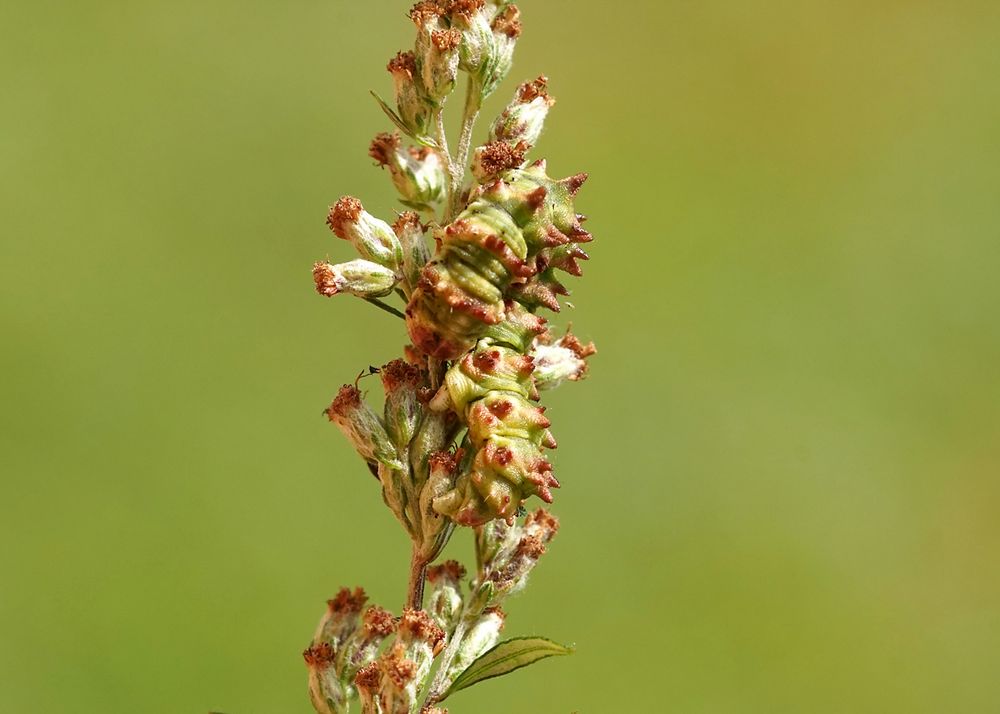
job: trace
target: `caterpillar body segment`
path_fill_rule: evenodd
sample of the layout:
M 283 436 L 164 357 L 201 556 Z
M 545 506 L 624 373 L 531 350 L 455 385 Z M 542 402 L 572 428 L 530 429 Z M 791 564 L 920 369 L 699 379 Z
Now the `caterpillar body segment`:
M 533 308 L 541 305 L 558 310 L 558 299 L 536 298 L 538 284 L 546 287 L 541 293 L 554 295 L 552 268 L 580 272 L 577 260 L 587 258 L 578 244 L 592 240 L 573 208 L 573 198 L 587 177 L 582 174 L 558 181 L 548 178 L 543 160 L 525 168 L 508 170 L 489 183 L 473 189 L 467 207 L 447 226 L 437 231 L 438 253 L 424 269 L 407 307 L 407 327 L 414 345 L 425 354 L 441 359 L 457 359 L 470 350 L 489 327 L 502 323 L 506 316 L 505 302 L 510 296 Z
M 512 520 L 528 497 L 536 495 L 546 502 L 552 502 L 551 490 L 559 486 L 542 448 L 555 448 L 556 444 L 543 409 L 531 403 L 538 397 L 533 378 L 535 367 L 533 358 L 527 353 L 534 338 L 546 330 L 544 320 L 509 302 L 505 307 L 510 318 L 492 329 L 446 374 L 444 386 L 431 407 L 454 409 L 467 427 L 466 451 L 459 462 L 454 488 L 434 500 L 433 508 L 461 525 L 476 526 L 497 518 Z

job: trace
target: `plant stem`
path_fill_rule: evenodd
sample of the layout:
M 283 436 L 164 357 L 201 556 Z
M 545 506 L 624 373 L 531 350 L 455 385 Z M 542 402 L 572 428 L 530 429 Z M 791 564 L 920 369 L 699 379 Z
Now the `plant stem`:
M 408 587 L 407 603 L 406 607 L 416 610 L 422 609 L 427 561 L 421 554 L 418 546 L 414 544 L 412 552 L 410 571 L 410 577 Z
M 455 628 L 446 648 L 442 654 L 439 667 L 422 705 L 421 710 L 437 703 L 444 693 L 445 687 L 448 683 L 448 672 L 454 661 L 468 627 L 469 613 L 464 612 Z
M 365 298 L 366 301 L 388 313 L 405 320 L 406 318 L 405 314 L 399 310 L 387 304 L 376 298 Z
M 444 205 L 444 215 L 442 219 L 443 224 L 448 222 L 450 209 L 453 199 L 454 179 L 456 168 L 448 146 L 447 136 L 444 123 L 443 109 L 438 109 L 435 114 L 436 140 L 439 146 L 449 179 L 446 186 L 446 195 Z
M 449 194 L 449 212 L 446 219 L 450 220 L 458 211 L 472 140 L 472 133 L 481 108 L 482 100 L 482 92 L 471 74 L 468 79 L 465 102 L 463 113 L 462 127 L 457 154 L 453 162 L 452 185 Z

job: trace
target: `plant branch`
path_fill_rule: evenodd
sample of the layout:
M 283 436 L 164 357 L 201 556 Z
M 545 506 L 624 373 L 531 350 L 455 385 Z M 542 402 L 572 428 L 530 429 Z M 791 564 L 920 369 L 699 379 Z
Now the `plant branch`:
M 458 211 L 471 147 L 473 130 L 479 114 L 482 103 L 482 92 L 474 78 L 470 75 L 468 79 L 460 139 L 457 154 L 453 162 L 452 183 L 450 193 L 449 210 L 446 219 L 451 219 Z
M 417 544 L 414 542 L 412 553 L 410 569 L 410 577 L 408 587 L 407 602 L 406 607 L 416 610 L 422 609 L 423 605 L 423 601 L 426 570 L 428 564 L 427 560 L 423 557 Z
M 444 210 L 443 223 L 447 223 L 449 218 L 450 208 L 453 200 L 454 180 L 456 168 L 448 146 L 447 135 L 444 124 L 443 107 L 435 112 L 436 140 L 442 156 L 449 179 L 446 186 L 446 195 L 444 205 Z
M 392 315 L 405 320 L 406 318 L 405 314 L 399 310 L 387 304 L 376 298 L 363 298 L 369 303 Z
M 455 628 L 446 648 L 442 654 L 439 666 L 433 681 L 421 706 L 421 711 L 439 702 L 448 684 L 448 671 L 453 664 L 463 640 L 467 634 L 468 624 L 471 619 L 471 614 L 464 610 L 462 616 Z

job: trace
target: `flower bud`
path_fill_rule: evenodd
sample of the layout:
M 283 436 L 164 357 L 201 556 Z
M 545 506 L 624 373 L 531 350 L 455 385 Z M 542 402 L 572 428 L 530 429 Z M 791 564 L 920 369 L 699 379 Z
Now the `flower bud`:
M 390 294 L 398 281 L 394 272 L 378 264 L 362 259 L 358 259 L 337 265 L 324 262 L 314 263 L 313 275 L 317 291 L 328 298 L 344 292 L 363 298 L 381 297 Z
M 486 70 L 495 52 L 495 40 L 493 31 L 490 25 L 492 13 L 487 10 L 485 0 L 453 0 L 449 6 L 449 18 L 453 27 L 461 31 L 460 59 L 459 66 L 462 70 L 478 76 Z
M 455 625 L 462 608 L 463 602 L 461 584 L 466 575 L 466 570 L 458 561 L 450 560 L 438 566 L 432 567 L 427 570 L 426 576 L 429 592 L 427 610 L 441 628 L 448 631 Z
M 503 542 L 493 558 L 486 566 L 485 582 L 492 586 L 494 603 L 524 588 L 527 582 L 528 576 L 545 552 L 547 544 L 554 538 L 559 528 L 559 521 L 543 508 L 527 516 L 522 526 L 510 529 L 505 535 Z
M 402 272 L 408 295 L 417 287 L 422 271 L 430 259 L 430 254 L 424 235 L 424 228 L 421 224 L 418 214 L 409 211 L 401 214 L 392 227 L 401 245 L 403 253 Z
M 395 96 L 399 117 L 414 136 L 427 136 L 431 131 L 433 102 L 426 96 L 422 83 L 418 85 L 416 56 L 411 52 L 400 52 L 388 63 L 387 68 L 393 77 Z
M 377 462 L 392 469 L 402 470 L 404 467 L 380 417 L 363 401 L 360 391 L 355 386 L 345 385 L 325 413 L 331 422 L 336 423 L 360 455 L 370 464 Z
M 371 712 L 379 714 L 385 714 L 379 701 L 379 690 L 381 686 L 382 674 L 380 663 L 376 661 L 368 664 L 360 669 L 354 679 L 354 684 L 359 696 L 362 712 Z
M 357 629 L 360 621 L 359 616 L 367 600 L 367 596 L 363 588 L 356 588 L 353 592 L 348 588 L 342 588 L 335 597 L 327 602 L 327 609 L 317 628 L 313 641 L 314 645 L 325 644 L 329 645 L 338 652 Z
M 536 80 L 524 83 L 519 88 L 514 98 L 495 121 L 491 129 L 490 136 L 491 141 L 502 141 L 513 144 L 524 141 L 529 147 L 537 144 L 550 108 L 555 104 L 555 100 L 547 94 L 547 78 L 541 75 Z
M 451 666 L 448 671 L 448 681 L 452 681 L 465 670 L 478 658 L 496 644 L 505 621 L 505 613 L 498 607 L 492 607 L 485 610 L 482 614 L 470 628 L 461 645 Z
M 399 134 L 382 133 L 377 136 L 370 146 L 369 155 L 381 165 L 388 167 L 394 185 L 406 203 L 421 207 L 425 207 L 441 200 L 445 190 L 446 178 L 444 166 L 438 153 L 428 148 L 419 148 L 411 147 L 404 151 L 400 146 Z
M 337 658 L 342 665 L 341 679 L 345 681 L 351 681 L 360 668 L 368 664 L 375 658 L 382 643 L 396 631 L 396 621 L 392 614 L 379 606 L 372 606 L 367 609 L 362 619 L 362 627 L 357 630 L 352 638 L 344 649 L 344 653 Z
M 382 367 L 380 374 L 385 392 L 385 421 L 389 435 L 395 444 L 399 453 L 405 453 L 424 413 L 424 408 L 418 396 L 418 390 L 423 386 L 424 376 L 420 369 L 401 360 L 395 360 Z
M 418 2 L 411 11 L 410 16 L 417 28 L 418 33 L 415 45 L 415 56 L 424 91 L 429 99 L 439 106 L 444 98 L 453 91 L 456 83 L 459 61 L 459 48 L 461 44 L 462 35 L 460 31 L 448 27 L 442 16 L 445 12 L 437 2 Z
M 406 656 L 406 648 L 402 642 L 398 641 L 380 659 L 378 663 L 381 673 L 379 700 L 382 714 L 409 714 L 417 704 L 417 688 L 421 680 L 418 676 L 418 664 Z
M 309 670 L 308 683 L 311 701 L 317 714 L 340 714 L 345 710 L 348 699 L 348 692 L 340 677 L 335 665 L 335 652 L 329 645 L 325 643 L 309 647 L 302 654 Z
M 418 479 L 426 473 L 425 480 L 417 482 L 420 491 L 419 506 L 422 519 L 420 555 L 429 562 L 438 556 L 450 537 L 453 527 L 452 520 L 436 510 L 435 505 L 436 501 L 454 489 L 460 463 L 466 455 L 462 448 L 453 453 L 449 451 L 437 451 L 430 454 L 423 463 L 415 461 L 414 476 Z M 442 415 L 430 412 L 424 423 L 436 421 Z
M 368 213 L 358 199 L 345 195 L 330 210 L 326 223 L 338 237 L 351 242 L 362 258 L 375 262 L 394 271 L 398 269 L 402 260 L 402 249 L 391 227 L 386 223 Z
M 335 714 L 343 711 L 350 693 L 344 681 L 343 665 L 345 653 L 352 648 L 351 644 L 359 630 L 359 614 L 367 599 L 364 589 L 358 588 L 353 591 L 343 587 L 336 597 L 328 601 L 326 611 L 318 626 L 311 645 L 302 653 L 309 670 L 309 686 L 311 699 L 314 707 L 319 714 Z
M 575 335 L 568 332 L 565 336 L 551 343 L 540 339 L 536 341 L 531 354 L 535 363 L 534 377 L 537 388 L 541 390 L 555 388 L 567 380 L 576 381 L 583 379 L 586 375 L 589 367 L 586 360 L 598 351 L 592 342 L 584 346 Z
M 494 33 L 493 54 L 487 72 L 483 74 L 483 96 L 489 96 L 506 77 L 512 66 L 516 42 L 522 31 L 519 8 L 512 3 L 503 6 L 493 20 L 491 27 Z
M 398 643 L 404 644 L 406 658 L 416 665 L 415 673 L 417 681 L 423 681 L 429 672 L 434 658 L 443 645 L 445 633 L 424 610 L 406 608 L 403 613 L 399 625 Z

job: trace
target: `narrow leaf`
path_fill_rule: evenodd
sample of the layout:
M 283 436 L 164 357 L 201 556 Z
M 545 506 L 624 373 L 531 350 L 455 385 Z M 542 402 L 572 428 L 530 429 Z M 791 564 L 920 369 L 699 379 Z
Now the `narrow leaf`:
M 573 650 L 545 638 L 534 638 L 526 637 L 511 639 L 498 644 L 482 655 L 457 677 L 441 700 L 454 693 L 485 680 L 501 676 L 549 657 L 571 654 Z
M 400 131 L 420 144 L 429 148 L 436 149 L 440 148 L 435 140 L 429 137 L 415 134 L 398 115 L 375 91 L 371 90 L 370 92 L 386 115 Z

